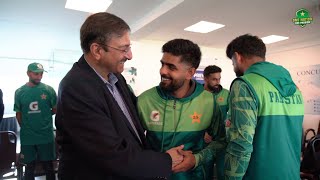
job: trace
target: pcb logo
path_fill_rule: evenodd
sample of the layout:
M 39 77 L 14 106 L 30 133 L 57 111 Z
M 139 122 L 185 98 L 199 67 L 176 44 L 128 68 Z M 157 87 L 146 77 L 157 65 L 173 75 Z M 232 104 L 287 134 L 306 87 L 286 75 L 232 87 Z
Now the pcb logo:
M 311 24 L 313 20 L 312 16 L 311 18 L 309 13 L 305 8 L 304 10 L 303 8 L 296 11 L 296 18 L 293 18 L 292 20 L 295 25 L 298 25 L 302 27 L 303 29 L 307 24 Z

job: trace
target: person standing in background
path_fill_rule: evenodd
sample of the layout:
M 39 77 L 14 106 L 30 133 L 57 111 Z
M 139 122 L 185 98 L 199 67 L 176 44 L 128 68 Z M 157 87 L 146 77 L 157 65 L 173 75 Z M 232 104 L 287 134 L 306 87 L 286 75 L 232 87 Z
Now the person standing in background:
M 212 93 L 213 93 L 215 101 L 218 105 L 221 111 L 222 115 L 222 123 L 221 121 L 222 128 L 226 128 L 226 133 L 227 131 L 227 121 L 230 121 L 227 119 L 227 115 L 229 107 L 228 102 L 229 92 L 228 90 L 223 88 L 220 83 L 221 77 L 221 72 L 222 72 L 221 68 L 215 65 L 210 65 L 205 68 L 203 73 L 204 79 L 204 89 Z M 222 150 L 217 151 L 216 156 L 213 161 L 213 162 L 209 162 L 206 168 L 213 169 L 213 164 L 216 163 L 217 177 L 218 180 L 223 180 L 224 178 L 224 165 L 225 149 L 220 149 Z M 212 140 L 212 138 L 206 131 L 205 136 L 205 142 L 209 144 Z
M 21 152 L 20 157 L 22 162 L 26 164 L 25 175 L 25 180 L 34 180 L 34 173 L 36 161 L 40 161 L 42 164 L 45 171 L 47 180 L 55 180 L 55 175 L 52 161 L 56 159 L 55 142 L 54 137 L 52 115 L 56 113 L 56 105 L 57 99 L 55 91 L 52 87 L 41 82 L 44 70 L 42 65 L 38 63 L 32 63 L 28 65 L 27 74 L 29 78 L 29 82 L 28 82 L 15 91 L 14 106 L 14 111 L 16 111 L 16 118 L 21 128 L 20 132 Z
M 300 161 L 302 130 L 302 124 L 304 116 L 304 104 L 301 92 L 294 83 L 288 71 L 281 66 L 265 61 L 266 48 L 265 44 L 259 37 L 248 34 L 245 34 L 236 38 L 229 43 L 226 49 L 226 56 L 231 59 L 237 78 L 232 82 L 230 90 L 230 96 L 231 124 L 228 134 L 229 139 L 225 159 L 225 179 L 264 180 L 264 179 L 281 180 L 296 180 L 300 179 Z
M 183 162 L 176 165 L 173 169 L 175 173 L 171 177 L 172 180 L 181 180 L 206 179 L 211 178 L 205 167 L 207 161 L 212 162 L 215 150 L 225 147 L 225 133 L 224 126 L 220 126 L 221 120 L 221 113 L 216 105 L 212 94 L 204 90 L 203 86 L 192 79 L 201 61 L 201 52 L 198 45 L 189 40 L 183 39 L 175 39 L 165 43 L 162 47 L 163 57 L 162 55 L 160 72 L 161 80 L 159 86 L 154 87 L 142 93 L 138 98 L 138 109 L 139 115 L 146 130 L 147 141 L 151 144 L 152 149 L 160 152 L 164 152 L 173 147 L 183 144 L 185 148 L 183 152 L 184 158 Z M 207 129 L 211 129 L 215 138 L 205 149 L 204 134 Z
M 140 123 L 136 110 L 136 98 L 128 86 L 122 74 L 125 62 L 132 59 L 130 35 L 130 28 L 124 20 L 112 14 L 105 12 L 101 12 L 89 16 L 82 25 L 80 31 L 80 38 L 83 54 L 59 84 L 57 113 L 56 117 L 57 137 L 58 143 L 61 147 L 59 170 L 58 177 L 62 180 L 103 180 L 110 179 L 114 180 L 135 179 L 139 180 L 150 179 L 169 179 L 172 171 L 172 164 L 182 161 L 183 157 L 177 152 L 184 147 L 182 146 L 163 152 L 156 152 L 150 149 L 146 141 L 143 129 Z
M 2 90 L 0 88 L 0 124 L 1 124 L 3 117 L 4 113 L 4 109 L 3 96 Z

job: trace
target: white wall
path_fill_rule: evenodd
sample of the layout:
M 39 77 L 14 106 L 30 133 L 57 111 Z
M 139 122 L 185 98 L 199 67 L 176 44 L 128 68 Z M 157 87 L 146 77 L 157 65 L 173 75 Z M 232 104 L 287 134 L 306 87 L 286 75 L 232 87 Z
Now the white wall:
M 160 62 L 162 55 L 161 51 L 162 43 L 163 42 L 149 41 L 147 42 L 132 42 L 132 46 L 133 58 L 132 60 L 126 62 L 125 65 L 126 67 L 130 67 L 132 66 L 137 68 L 137 73 L 136 84 L 134 88 L 136 96 L 137 95 L 138 95 L 150 88 L 159 84 L 160 80 L 159 70 L 161 65 Z
M 54 31 L 52 31 L 52 27 L 41 24 L 35 24 L 35 20 L 22 21 L 18 23 L 14 21 L 0 21 L 0 37 L 1 41 L 0 48 L 0 87 L 3 92 L 3 98 L 5 105 L 5 116 L 12 116 L 13 112 L 14 91 L 28 81 L 28 78 L 26 73 L 28 64 L 35 62 L 41 63 L 48 72 L 44 74 L 42 82 L 49 84 L 57 90 L 59 81 L 70 66 L 74 62 L 78 59 L 71 55 L 66 56 L 68 59 L 60 59 L 56 56 L 62 52 L 76 52 L 77 56 L 81 52 L 79 36 L 79 27 L 55 27 Z M 65 63 L 57 63 L 57 61 L 62 61 Z
M 307 47 L 303 47 L 298 49 L 288 50 L 280 52 L 275 53 L 271 53 L 267 55 L 267 60 L 271 62 L 279 64 L 287 68 L 306 66 L 318 64 L 320 64 L 319 54 L 320 50 L 320 44 L 316 45 L 315 45 Z

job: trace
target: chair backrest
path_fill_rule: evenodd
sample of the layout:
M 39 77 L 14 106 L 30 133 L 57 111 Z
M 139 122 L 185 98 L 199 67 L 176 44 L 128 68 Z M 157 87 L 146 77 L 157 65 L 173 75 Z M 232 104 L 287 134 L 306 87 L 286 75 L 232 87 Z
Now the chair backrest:
M 303 155 L 303 159 L 301 163 L 301 168 L 302 172 L 320 173 L 320 135 L 318 135 L 320 134 L 316 135 L 310 139 L 306 148 Z
M 316 134 L 315 130 L 313 129 L 307 129 L 302 135 L 302 141 L 301 152 L 304 153 L 305 149 L 306 149 L 310 139 L 314 137 Z
M 315 139 L 314 137 L 311 143 L 313 144 L 311 145 L 312 149 L 313 155 L 315 162 L 314 161 L 315 167 L 317 172 L 320 172 L 320 134 L 319 134 L 315 136 Z
M 15 163 L 16 161 L 16 151 L 17 139 L 16 134 L 12 131 L 0 131 L 0 172 L 2 172 L 11 168 L 12 167 L 12 163 Z

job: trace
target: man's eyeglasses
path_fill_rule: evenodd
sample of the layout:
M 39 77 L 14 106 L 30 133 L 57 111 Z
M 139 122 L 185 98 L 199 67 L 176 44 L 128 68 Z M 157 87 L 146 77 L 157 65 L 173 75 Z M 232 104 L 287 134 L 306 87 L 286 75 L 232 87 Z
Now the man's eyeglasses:
M 104 44 L 100 44 L 100 45 L 105 46 L 110 48 L 121 52 L 125 54 L 126 54 L 131 50 L 131 46 L 126 47 L 125 49 L 121 49 L 117 48 Z

